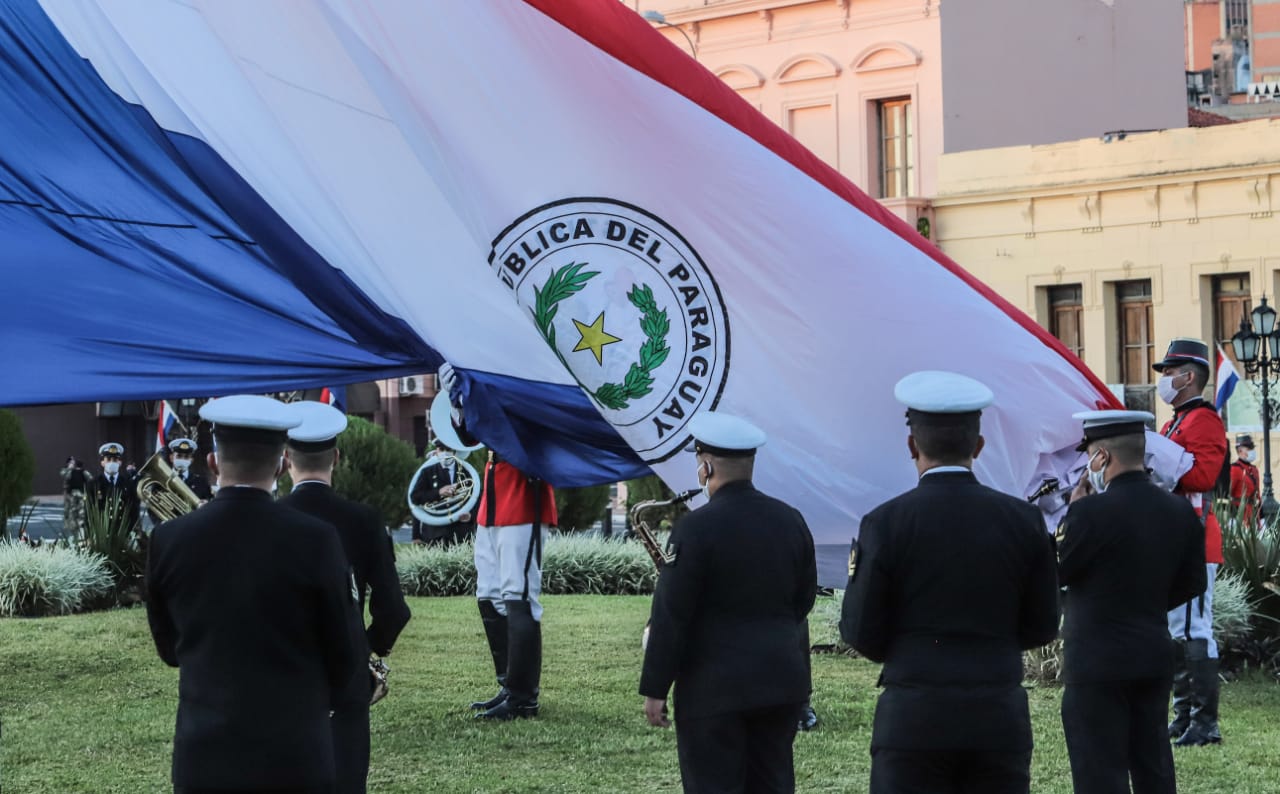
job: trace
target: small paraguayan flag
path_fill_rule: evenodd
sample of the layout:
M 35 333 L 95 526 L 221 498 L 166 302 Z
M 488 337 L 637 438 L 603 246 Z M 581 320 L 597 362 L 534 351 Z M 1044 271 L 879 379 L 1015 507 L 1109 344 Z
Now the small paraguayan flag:
M 1226 404 L 1240 380 L 1240 375 L 1231 359 L 1227 357 L 1221 345 L 1218 343 L 1216 357 L 1216 382 L 1215 407 L 1220 412 Z
M 346 386 L 339 386 L 337 387 L 323 387 L 318 401 L 332 406 L 345 413 L 346 407 Z
M 176 413 L 168 400 L 162 400 L 157 420 L 156 451 L 158 452 L 164 448 L 166 443 L 166 439 L 169 433 L 176 424 L 180 424 L 177 418 Z

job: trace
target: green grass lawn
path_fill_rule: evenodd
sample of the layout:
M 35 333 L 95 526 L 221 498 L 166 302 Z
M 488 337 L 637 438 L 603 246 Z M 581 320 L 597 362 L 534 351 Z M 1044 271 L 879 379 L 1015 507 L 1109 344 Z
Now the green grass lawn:
M 636 690 L 641 658 L 639 638 L 649 605 L 648 597 L 548 596 L 541 719 L 501 725 L 475 724 L 465 706 L 470 699 L 489 695 L 495 687 L 473 599 L 409 599 L 415 615 L 392 656 L 392 695 L 373 709 L 371 792 L 641 792 L 679 790 L 674 733 L 647 727 Z M 61 618 L 0 621 L 0 787 L 5 793 L 166 792 L 178 676 L 155 657 L 141 608 Z M 868 747 L 875 697 L 876 665 L 840 656 L 815 656 L 815 705 L 823 721 L 820 730 L 796 738 L 797 783 L 800 791 L 866 791 L 869 764 Z M 1277 753 L 1280 686 L 1259 680 L 1223 686 L 1224 746 L 1176 752 L 1181 792 L 1268 794 L 1280 791 L 1280 758 Z M 1036 739 L 1033 792 L 1070 792 L 1070 776 L 1058 715 L 1059 689 L 1043 688 L 1030 691 Z

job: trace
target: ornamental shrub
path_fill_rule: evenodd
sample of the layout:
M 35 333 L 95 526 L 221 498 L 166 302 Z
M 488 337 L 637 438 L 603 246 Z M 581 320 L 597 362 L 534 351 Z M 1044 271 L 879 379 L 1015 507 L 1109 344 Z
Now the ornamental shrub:
M 1241 578 L 1246 588 L 1246 597 L 1257 613 L 1265 618 L 1262 622 L 1255 622 L 1255 629 L 1275 635 L 1280 628 L 1280 522 L 1274 519 L 1260 524 L 1243 521 L 1241 515 L 1230 515 L 1225 511 L 1220 516 L 1222 532 L 1224 562 L 1219 573 L 1232 572 Z
M 0 542 L 0 617 L 67 615 L 82 609 L 111 593 L 114 582 L 106 560 L 99 555 L 80 549 L 63 546 L 45 546 L 33 548 L 21 543 Z
M 24 503 L 31 495 L 35 469 L 34 453 L 26 439 L 18 416 L 11 411 L 0 409 L 0 528 L 10 516 L 18 515 Z
M 543 594 L 650 594 L 656 582 L 656 569 L 641 545 L 634 541 L 607 540 L 586 535 L 553 533 L 549 536 L 543 552 Z M 474 595 L 476 584 L 473 546 L 469 543 L 443 548 L 436 546 L 398 546 L 396 564 L 402 586 L 407 595 L 426 596 Z
M 565 532 L 587 530 L 602 519 L 610 498 L 610 485 L 605 484 L 585 487 L 556 489 L 555 494 L 558 517 L 558 528 Z
M 401 527 L 408 519 L 410 514 L 406 499 L 409 483 L 420 464 L 411 445 L 388 434 L 381 426 L 352 415 L 346 430 L 338 437 L 339 461 L 334 473 L 334 488 L 340 495 L 375 508 L 381 513 L 386 526 Z M 282 481 L 281 494 L 288 493 Z

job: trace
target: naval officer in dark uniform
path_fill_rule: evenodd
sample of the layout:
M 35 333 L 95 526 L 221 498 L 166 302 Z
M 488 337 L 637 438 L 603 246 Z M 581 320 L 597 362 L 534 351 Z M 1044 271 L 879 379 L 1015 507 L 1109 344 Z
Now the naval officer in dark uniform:
M 300 422 L 284 404 L 266 397 L 241 395 L 213 400 L 200 408 L 201 417 L 214 423 L 215 452 L 209 456 L 210 469 L 221 484 L 216 498 L 200 509 L 159 525 L 152 534 L 147 573 L 149 624 L 160 658 L 179 669 L 179 700 L 173 748 L 172 779 L 177 794 L 236 791 L 330 793 L 335 779 L 329 713 L 359 666 L 357 592 L 335 527 L 273 501 L 268 490 L 280 472 L 287 430 Z
M 1128 794 L 1131 783 L 1136 794 L 1173 794 L 1176 789 L 1173 760 L 1164 720 L 1172 685 L 1175 647 L 1167 629 L 1167 611 L 1199 594 L 1207 587 L 1204 528 L 1190 503 L 1155 486 L 1144 467 L 1146 423 L 1155 419 L 1149 412 L 1111 410 L 1075 414 L 1085 427 L 1080 450 L 1088 452 L 1087 477 L 1072 495 L 1072 501 L 1059 532 L 1059 581 L 1065 588 L 1063 691 L 1061 711 L 1075 791 L 1091 794 Z
M 387 657 L 410 617 L 397 574 L 391 540 L 385 529 L 381 515 L 375 509 L 340 497 L 332 488 L 333 469 L 338 460 L 337 436 L 347 428 L 347 416 L 326 403 L 308 401 L 289 404 L 290 409 L 303 423 L 289 430 L 285 457 L 293 479 L 293 491 L 280 502 L 336 526 L 347 559 L 353 570 L 358 594 L 359 613 L 363 616 L 365 591 L 369 591 L 370 626 L 357 637 L 362 657 L 367 658 L 370 651 L 380 657 Z M 357 670 L 334 708 L 332 727 L 337 784 L 335 794 L 363 794 L 366 790 L 370 753 L 369 708 L 373 684 L 368 667 Z
M 117 515 L 117 511 L 125 516 L 124 521 L 135 532 L 141 532 L 140 515 L 140 500 L 137 493 L 137 479 L 123 468 L 122 461 L 125 448 L 117 442 L 108 442 L 100 446 L 99 452 L 102 471 L 91 482 L 91 489 L 95 505 L 99 514 L 109 516 Z
M 994 401 L 991 390 L 974 379 L 950 372 L 915 372 L 897 383 L 894 396 L 908 407 L 908 447 L 920 478 L 917 487 L 876 508 L 864 518 L 850 554 L 850 574 L 839 631 L 846 642 L 870 660 L 883 663 L 871 745 L 870 791 L 1004 794 L 1029 791 L 1032 738 L 1027 698 L 1022 686 L 1022 651 L 1049 643 L 1058 633 L 1058 592 L 1053 541 L 1038 510 L 1026 502 L 982 485 L 970 469 L 983 447 L 979 414 Z
M 202 501 L 206 501 L 212 498 L 212 492 L 207 479 L 203 476 L 190 470 L 197 447 L 196 443 L 192 440 L 187 438 L 178 438 L 169 443 L 172 467 L 178 476 L 189 489 Z
M 650 632 L 639 689 L 648 721 L 655 726 L 668 727 L 666 700 L 674 682 L 676 738 L 683 786 L 686 792 L 794 792 L 792 747 L 801 710 L 810 692 L 810 675 L 799 635 L 816 596 L 816 567 L 812 537 L 799 511 L 754 489 L 751 480 L 756 449 L 766 443 L 763 431 L 741 418 L 705 412 L 691 419 L 699 478 L 711 500 L 680 519 L 673 533 L 672 558 L 662 569 L 653 601 Z

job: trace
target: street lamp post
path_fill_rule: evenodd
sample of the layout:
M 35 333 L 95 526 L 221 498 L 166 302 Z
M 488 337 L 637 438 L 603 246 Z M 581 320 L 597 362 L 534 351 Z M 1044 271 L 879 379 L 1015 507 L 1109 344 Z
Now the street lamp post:
M 1276 327 L 1276 310 L 1268 305 L 1265 294 L 1259 306 L 1253 309 L 1250 316 L 1241 318 L 1240 330 L 1232 337 L 1232 345 L 1237 361 L 1244 366 L 1246 377 L 1259 383 L 1261 387 L 1261 408 L 1263 428 L 1264 458 L 1263 496 L 1261 510 L 1264 519 L 1271 519 L 1280 509 L 1280 504 L 1274 498 L 1271 469 L 1270 432 L 1278 407 L 1270 396 L 1270 391 L 1280 373 L 1280 331 Z
M 688 43 L 691 51 L 692 57 L 697 61 L 697 49 L 692 39 L 684 29 L 667 21 L 665 17 L 661 12 L 654 10 L 649 10 L 642 13 L 642 18 L 659 25 L 673 28 L 683 35 Z

